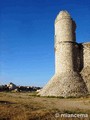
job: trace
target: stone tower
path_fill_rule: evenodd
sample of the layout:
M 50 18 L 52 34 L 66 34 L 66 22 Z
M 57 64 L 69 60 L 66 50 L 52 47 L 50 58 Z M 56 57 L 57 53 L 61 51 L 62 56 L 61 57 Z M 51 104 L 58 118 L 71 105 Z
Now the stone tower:
M 87 94 L 87 88 L 85 83 L 80 74 L 79 75 L 80 69 L 80 57 L 79 46 L 77 42 L 76 44 L 76 34 L 75 36 L 76 25 L 75 23 L 68 12 L 66 11 L 61 11 L 58 15 L 55 21 L 55 74 L 52 78 L 47 84 L 40 92 L 39 94 L 42 96 L 64 96 L 62 97 L 74 96 L 78 97 L 79 96 L 83 96 Z

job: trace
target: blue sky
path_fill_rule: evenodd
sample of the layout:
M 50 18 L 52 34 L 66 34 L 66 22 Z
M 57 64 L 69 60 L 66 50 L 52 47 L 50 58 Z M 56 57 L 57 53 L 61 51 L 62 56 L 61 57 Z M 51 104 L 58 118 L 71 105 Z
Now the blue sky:
M 10 82 L 12 82 L 18 85 L 25 85 L 42 86 L 46 84 L 54 74 L 54 25 L 54 21 L 58 13 L 62 10 L 66 10 L 71 14 L 72 18 L 76 21 L 77 27 L 76 31 L 77 37 L 76 35 L 77 42 L 90 42 L 90 0 L 81 0 L 83 1 L 77 0 L 0 0 L 0 84 L 6 84 Z

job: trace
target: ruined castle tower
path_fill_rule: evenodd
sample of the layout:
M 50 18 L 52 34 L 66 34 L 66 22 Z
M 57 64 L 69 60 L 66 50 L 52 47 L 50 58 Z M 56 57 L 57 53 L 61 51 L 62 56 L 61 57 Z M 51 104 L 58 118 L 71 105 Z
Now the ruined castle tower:
M 68 12 L 66 11 L 61 11 L 58 15 L 55 21 L 55 74 L 52 78 L 47 84 L 40 92 L 39 94 L 42 96 L 64 96 L 62 97 L 74 96 L 78 97 L 79 96 L 83 96 L 87 94 L 87 87 L 85 83 L 80 74 L 79 74 L 82 67 L 80 64 L 81 60 L 80 58 L 81 54 L 79 45 L 76 43 L 76 39 L 75 35 L 76 25 L 75 23 Z

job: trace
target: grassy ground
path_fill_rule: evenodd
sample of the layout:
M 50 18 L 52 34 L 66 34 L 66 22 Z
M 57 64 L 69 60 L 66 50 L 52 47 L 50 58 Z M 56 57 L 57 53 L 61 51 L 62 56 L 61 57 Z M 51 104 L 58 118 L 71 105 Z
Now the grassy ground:
M 22 93 L 4 92 L 0 92 L 0 120 L 90 120 L 90 98 L 89 96 L 84 98 L 68 98 L 66 99 L 62 98 L 44 97 L 35 96 L 37 95 L 34 93 Z M 61 117 L 61 114 L 66 114 L 64 115 L 70 114 L 68 115 L 75 114 L 88 114 L 88 117 L 75 117 Z

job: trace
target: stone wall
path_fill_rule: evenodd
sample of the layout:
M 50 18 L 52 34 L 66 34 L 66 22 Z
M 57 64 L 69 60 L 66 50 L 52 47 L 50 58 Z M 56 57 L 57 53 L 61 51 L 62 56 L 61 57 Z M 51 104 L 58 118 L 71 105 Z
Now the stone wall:
M 72 42 L 66 41 L 68 42 L 58 42 L 56 46 L 55 47 L 55 72 L 58 73 L 69 72 L 74 71 L 75 72 L 79 71 L 79 67 L 80 61 L 78 58 L 79 58 L 79 48 L 77 43 L 73 42 Z
M 83 65 L 84 63 L 83 68 L 90 67 L 90 43 L 86 43 L 82 44 L 83 46 Z
M 84 96 L 88 94 L 89 91 L 90 93 L 90 43 L 86 44 L 78 44 L 76 41 L 76 37 L 75 33 L 76 25 L 75 23 L 68 12 L 66 11 L 61 11 L 58 15 L 55 21 L 55 47 L 54 45 L 55 51 L 55 73 L 54 75 L 44 88 L 41 90 L 39 94 L 42 96 L 61 96 L 65 97 L 72 96 L 78 97 L 80 96 Z
M 68 12 L 66 10 L 65 12 L 61 11 L 58 15 L 55 21 L 55 72 L 58 73 L 59 73 L 74 71 L 75 68 L 74 61 L 76 62 L 75 59 L 73 59 L 74 54 L 73 56 L 74 52 L 75 54 L 74 50 L 75 52 L 75 47 L 74 45 L 76 44 L 75 39 L 76 41 L 75 33 L 76 25 L 75 23 Z
M 87 86 L 89 92 L 90 94 L 90 43 L 84 43 L 83 45 L 82 43 L 83 49 L 83 57 L 82 62 L 83 60 L 82 64 L 83 68 L 81 72 L 81 74 L 83 78 L 83 79 L 85 82 Z
M 76 27 L 76 24 L 75 23 L 68 12 L 66 10 L 65 12 L 61 11 L 58 15 L 55 21 L 55 35 L 56 39 L 55 37 L 57 43 L 59 40 L 59 42 L 64 41 L 73 41 L 73 43 L 76 39 L 75 31 Z

